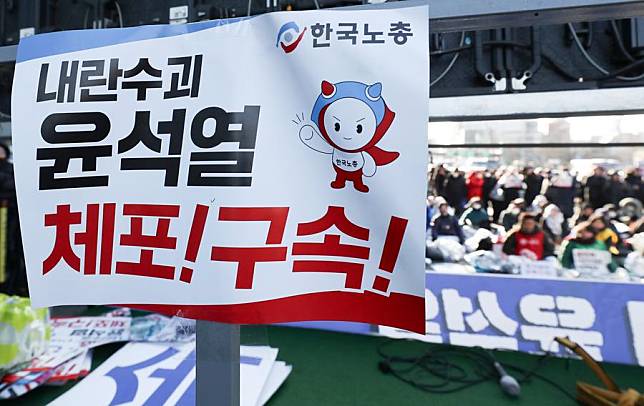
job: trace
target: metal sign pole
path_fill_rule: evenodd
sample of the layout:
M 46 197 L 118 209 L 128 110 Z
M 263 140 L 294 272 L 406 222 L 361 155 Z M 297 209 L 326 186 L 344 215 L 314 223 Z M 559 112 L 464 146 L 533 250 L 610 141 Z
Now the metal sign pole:
M 240 406 L 240 326 L 236 325 L 197 320 L 196 325 L 196 406 L 215 405 Z

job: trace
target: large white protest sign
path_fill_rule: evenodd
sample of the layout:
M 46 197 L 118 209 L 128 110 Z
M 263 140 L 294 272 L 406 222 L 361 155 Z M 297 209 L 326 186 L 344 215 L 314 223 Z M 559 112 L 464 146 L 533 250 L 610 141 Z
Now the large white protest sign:
M 181 25 L 51 33 L 22 39 L 18 51 L 12 103 L 12 129 L 20 216 L 31 297 L 35 306 L 118 303 L 174 305 L 156 309 L 175 313 L 181 304 L 181 315 L 240 323 L 255 323 L 323 319 L 366 321 L 422 331 L 428 96 L 428 6 L 402 4 L 382 10 L 332 10 L 270 14 L 255 17 Z

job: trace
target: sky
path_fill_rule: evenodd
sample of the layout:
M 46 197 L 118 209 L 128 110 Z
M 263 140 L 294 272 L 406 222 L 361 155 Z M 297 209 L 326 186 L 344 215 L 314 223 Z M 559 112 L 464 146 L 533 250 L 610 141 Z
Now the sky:
M 594 138 L 598 137 L 602 141 L 608 141 L 616 135 L 620 133 L 640 133 L 644 134 L 644 115 L 627 115 L 625 116 L 599 116 L 577 117 L 565 118 L 571 124 L 571 139 L 575 141 L 589 141 Z M 435 123 L 431 123 L 429 127 L 430 134 L 438 135 L 443 141 L 447 140 L 451 143 L 462 142 L 463 138 L 459 131 L 460 129 L 459 123 L 453 122 L 439 122 Z M 543 133 L 547 133 L 549 124 L 553 121 L 559 119 L 541 118 L 537 120 L 538 130 Z M 441 140 L 434 139 L 434 142 L 441 143 Z
M 599 136 L 600 140 L 608 141 L 616 135 L 622 133 L 644 133 L 644 115 L 628 115 L 626 116 L 603 116 L 573 117 L 565 119 L 571 124 L 571 136 L 572 140 L 583 141 L 588 141 Z M 548 124 L 554 119 L 538 119 L 538 127 L 541 132 L 547 132 Z

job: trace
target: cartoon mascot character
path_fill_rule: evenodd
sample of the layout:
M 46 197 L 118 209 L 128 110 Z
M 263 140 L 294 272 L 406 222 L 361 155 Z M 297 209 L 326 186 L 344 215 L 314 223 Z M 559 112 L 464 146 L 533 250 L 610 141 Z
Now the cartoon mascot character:
M 299 131 L 300 140 L 310 148 L 318 152 L 331 155 L 333 167 L 336 173 L 335 180 L 330 184 L 333 189 L 343 189 L 347 181 L 351 181 L 355 189 L 361 192 L 369 192 L 369 187 L 363 183 L 363 176 L 370 177 L 374 176 L 378 167 L 391 163 L 400 156 L 398 152 L 385 151 L 377 146 L 393 122 L 395 115 L 388 107 L 382 97 L 382 86 L 380 82 L 370 85 L 353 81 L 346 81 L 333 84 L 324 80 L 321 85 L 321 93 L 314 104 L 311 115 L 311 123 L 304 123 L 304 115 L 297 124 L 303 124 Z

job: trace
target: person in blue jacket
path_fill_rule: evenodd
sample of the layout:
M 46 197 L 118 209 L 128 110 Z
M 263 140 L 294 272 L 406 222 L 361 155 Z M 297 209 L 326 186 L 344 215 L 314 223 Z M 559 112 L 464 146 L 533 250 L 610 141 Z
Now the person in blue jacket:
M 449 213 L 449 205 L 445 202 L 441 202 L 439 205 L 439 214 L 434 217 L 432 224 L 432 240 L 436 240 L 438 237 L 449 236 L 457 237 L 460 243 L 463 244 L 465 240 L 461 227 L 457 218 Z

